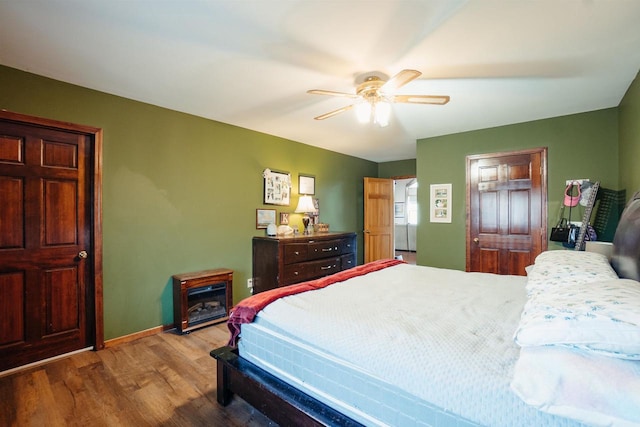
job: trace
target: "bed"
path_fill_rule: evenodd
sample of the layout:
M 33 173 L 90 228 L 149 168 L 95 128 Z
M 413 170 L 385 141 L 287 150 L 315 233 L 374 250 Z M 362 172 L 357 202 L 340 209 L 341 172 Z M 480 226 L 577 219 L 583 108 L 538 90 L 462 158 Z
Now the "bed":
M 444 426 L 576 426 L 587 425 L 640 426 L 640 250 L 640 197 L 637 193 L 625 208 L 614 240 L 612 260 L 601 254 L 576 251 L 547 251 L 538 256 L 525 277 L 473 273 L 411 265 L 395 260 L 378 261 L 317 280 L 254 295 L 236 306 L 229 320 L 230 345 L 210 352 L 217 359 L 218 401 L 225 406 L 235 393 L 281 425 Z

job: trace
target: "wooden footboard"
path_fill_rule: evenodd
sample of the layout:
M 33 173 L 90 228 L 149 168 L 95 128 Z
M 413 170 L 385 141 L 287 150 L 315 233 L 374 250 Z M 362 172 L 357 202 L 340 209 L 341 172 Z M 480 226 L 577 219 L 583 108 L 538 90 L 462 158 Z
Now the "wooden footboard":
M 272 420 L 282 426 L 292 425 L 299 426 L 362 426 L 356 422 L 337 411 L 278 379 L 264 370 L 245 360 L 237 354 L 237 350 L 229 347 L 222 347 L 211 351 L 211 356 L 217 360 L 217 401 L 224 406 L 228 404 L 234 394 L 236 394 Z

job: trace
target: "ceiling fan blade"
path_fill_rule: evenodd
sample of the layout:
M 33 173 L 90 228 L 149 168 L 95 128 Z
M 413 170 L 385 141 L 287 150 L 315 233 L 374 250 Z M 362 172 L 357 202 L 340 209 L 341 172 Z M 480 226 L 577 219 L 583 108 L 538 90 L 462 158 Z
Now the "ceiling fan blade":
M 324 114 L 316 117 L 313 119 L 318 120 L 323 120 L 334 116 L 341 113 L 349 110 L 353 108 L 353 104 L 352 104 L 330 112 Z
M 393 97 L 393 102 L 402 103 L 428 104 L 444 105 L 448 103 L 450 99 L 450 96 L 428 95 L 397 95 Z
M 324 95 L 335 96 L 345 97 L 352 98 L 358 98 L 358 95 L 349 93 L 332 91 L 326 90 L 314 89 L 312 90 L 308 90 L 307 93 L 312 94 Z
M 406 69 L 401 71 L 389 79 L 380 89 L 381 92 L 393 93 L 396 90 L 410 82 L 418 77 L 422 74 L 420 71 L 414 70 Z

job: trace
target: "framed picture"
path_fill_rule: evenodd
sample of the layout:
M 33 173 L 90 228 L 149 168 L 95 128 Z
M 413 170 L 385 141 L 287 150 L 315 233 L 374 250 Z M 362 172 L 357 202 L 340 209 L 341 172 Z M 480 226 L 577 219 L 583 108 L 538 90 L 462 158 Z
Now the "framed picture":
M 283 212 L 281 212 L 280 215 L 280 224 L 283 225 L 288 225 L 289 223 L 289 213 Z
M 263 172 L 264 182 L 264 204 L 268 204 L 289 206 L 290 200 L 291 178 L 289 173 L 277 172 L 267 169 Z
M 315 195 L 315 176 L 305 175 L 299 174 L 299 182 L 298 193 L 306 195 Z
M 309 215 L 311 221 L 309 222 L 313 225 L 319 223 L 319 199 L 317 198 L 313 198 L 313 202 L 315 210 L 315 212 Z
M 443 223 L 451 223 L 451 202 L 452 184 L 432 184 L 430 187 L 430 222 Z
M 405 214 L 405 206 L 404 202 L 395 202 L 394 207 L 394 217 L 397 218 L 404 218 Z
M 272 223 L 275 224 L 276 222 L 276 209 L 256 209 L 256 229 L 266 229 L 268 225 Z

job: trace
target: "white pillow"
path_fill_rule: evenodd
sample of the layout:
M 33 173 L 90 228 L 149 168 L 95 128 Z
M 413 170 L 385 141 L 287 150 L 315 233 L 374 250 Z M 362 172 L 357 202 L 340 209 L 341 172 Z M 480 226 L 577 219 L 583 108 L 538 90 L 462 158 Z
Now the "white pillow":
M 554 265 L 558 264 L 567 265 L 572 265 L 576 263 L 593 262 L 599 262 L 603 260 L 608 264 L 607 257 L 599 253 L 582 251 L 568 250 L 550 250 L 540 253 L 535 259 L 534 264 L 549 264 Z
M 586 283 L 565 283 L 561 286 L 548 287 L 543 291 L 530 296 L 524 308 L 514 339 L 522 347 L 553 345 L 568 346 L 601 353 L 613 357 L 635 360 L 640 360 L 640 282 L 628 279 L 615 279 L 605 281 Z
M 589 425 L 610 426 L 640 426 L 640 362 L 609 358 L 561 347 L 531 347 L 521 349 L 520 356 L 515 365 L 511 388 L 524 402 L 542 411 L 578 420 Z
M 619 278 L 611 266 L 606 256 L 597 253 L 578 251 L 557 250 L 543 252 L 537 257 L 533 266 L 528 273 L 528 279 L 526 287 L 529 296 L 546 290 L 550 288 L 573 283 L 587 283 Z

